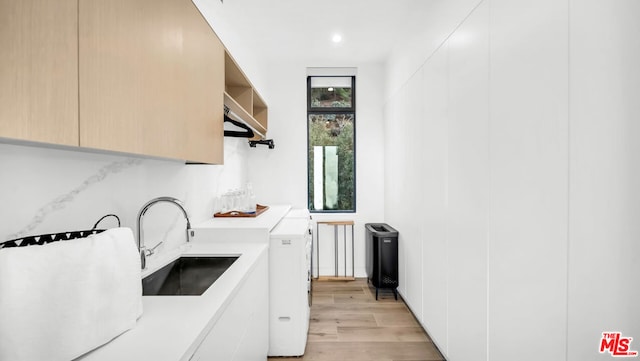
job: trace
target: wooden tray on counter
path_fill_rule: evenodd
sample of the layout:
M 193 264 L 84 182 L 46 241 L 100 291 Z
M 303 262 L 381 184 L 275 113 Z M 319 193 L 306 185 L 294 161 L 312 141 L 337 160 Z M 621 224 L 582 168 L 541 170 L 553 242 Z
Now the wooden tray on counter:
M 214 214 L 214 217 L 218 217 L 241 218 L 254 218 L 258 216 L 267 210 L 270 207 L 257 204 L 256 207 L 256 212 L 254 213 L 245 213 L 237 211 L 234 211 L 222 213 L 218 212 Z

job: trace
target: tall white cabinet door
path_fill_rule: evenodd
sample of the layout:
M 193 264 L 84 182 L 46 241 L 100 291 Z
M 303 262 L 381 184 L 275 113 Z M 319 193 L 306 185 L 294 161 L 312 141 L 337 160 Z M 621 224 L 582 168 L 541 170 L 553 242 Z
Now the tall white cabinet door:
M 447 45 L 445 44 L 423 65 L 423 94 L 424 98 L 423 113 L 424 130 L 421 144 L 423 148 L 420 161 L 422 172 L 422 201 L 423 207 L 419 209 L 422 219 L 422 249 L 423 315 L 423 325 L 437 346 L 445 353 L 447 348 L 447 293 L 446 274 L 447 270 L 446 243 L 446 178 L 447 156 Z
M 521 0 L 491 0 L 490 54 L 490 158 L 491 196 L 489 230 L 488 345 L 489 359 L 493 361 L 564 360 L 566 353 L 567 234 L 568 210 L 568 116 L 567 111 L 568 79 L 568 3 L 555 0 L 527 1 Z M 543 345 L 522 349 L 522 340 L 544 341 Z
M 414 76 L 399 91 L 392 101 L 392 106 L 386 111 L 392 116 L 392 121 L 388 129 L 389 142 L 387 146 L 389 156 L 387 163 L 387 191 L 390 210 L 386 218 L 386 222 L 399 231 L 398 257 L 399 271 L 399 291 L 417 318 L 422 318 L 422 282 L 421 235 L 422 215 L 414 210 L 420 208 L 422 200 L 420 196 L 423 188 L 423 180 L 421 176 L 421 161 L 422 157 L 421 140 L 424 135 L 418 128 L 418 120 L 422 120 L 422 101 L 421 94 L 422 76 Z M 416 74 L 421 74 L 420 69 Z
M 570 0 L 570 31 L 570 155 L 570 210 L 569 231 L 570 237 L 569 272 L 569 321 L 568 360 L 612 360 L 611 353 L 599 354 L 599 342 L 603 332 L 618 331 L 624 336 L 632 337 L 631 350 L 640 351 L 640 251 L 640 141 L 640 67 L 640 41 L 639 2 L 635 0 L 597 1 Z
M 422 194 L 424 190 L 423 182 L 424 176 L 424 166 L 421 162 L 424 152 L 424 133 L 422 90 L 423 85 L 422 76 L 422 68 L 405 85 L 401 102 L 404 112 L 402 145 L 405 149 L 404 153 L 402 178 L 403 200 L 401 207 L 402 217 L 401 224 L 397 226 L 400 231 L 401 245 L 404 254 L 403 258 L 405 274 L 403 278 L 404 285 L 403 296 L 416 318 L 422 319 L 422 307 L 423 287 L 422 276 L 422 240 L 423 214 L 419 210 L 423 208 Z
M 486 360 L 487 352 L 487 224 L 489 216 L 489 34 L 489 2 L 483 2 L 465 21 L 448 40 L 449 56 L 448 122 L 447 219 L 448 348 L 447 356 L 451 360 Z

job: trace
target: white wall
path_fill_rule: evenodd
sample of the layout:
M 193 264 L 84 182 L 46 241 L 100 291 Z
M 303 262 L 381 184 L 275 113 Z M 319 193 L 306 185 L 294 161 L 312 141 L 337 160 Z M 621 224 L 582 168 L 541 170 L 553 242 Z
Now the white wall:
M 632 14 L 640 14 L 637 1 L 528 1 L 484 0 L 468 14 L 439 47 L 417 42 L 408 54 L 397 54 L 388 65 L 393 84 L 402 84 L 385 106 L 386 221 L 400 231 L 401 294 L 448 360 L 594 360 L 612 357 L 598 353 L 602 331 L 619 331 L 632 338 L 640 334 L 640 292 L 636 286 L 640 277 L 640 228 L 632 215 L 638 213 L 637 179 L 640 154 L 635 141 L 640 129 L 632 117 L 638 110 L 640 45 L 634 40 L 639 28 Z M 422 56 L 423 63 L 409 70 L 405 60 Z
M 249 165 L 249 178 L 252 179 L 259 203 L 286 203 L 298 208 L 307 208 L 307 130 L 306 87 L 307 67 L 357 67 L 356 84 L 356 213 L 336 214 L 314 214 L 314 220 L 338 220 L 349 219 L 355 221 L 355 275 L 363 278 L 365 274 L 364 241 L 364 223 L 383 221 L 384 187 L 383 159 L 384 155 L 382 101 L 384 80 L 382 64 L 320 64 L 304 61 L 288 62 L 284 58 L 280 63 L 268 63 L 269 122 L 268 138 L 274 139 L 276 148 L 271 150 L 262 145 L 250 150 Z M 320 256 L 321 260 L 321 274 L 333 274 L 333 234 L 331 229 L 321 229 L 322 252 Z M 349 253 L 347 269 L 351 274 L 350 255 Z M 348 238 L 350 243 L 350 235 L 348 230 Z M 340 264 L 344 267 L 342 258 Z

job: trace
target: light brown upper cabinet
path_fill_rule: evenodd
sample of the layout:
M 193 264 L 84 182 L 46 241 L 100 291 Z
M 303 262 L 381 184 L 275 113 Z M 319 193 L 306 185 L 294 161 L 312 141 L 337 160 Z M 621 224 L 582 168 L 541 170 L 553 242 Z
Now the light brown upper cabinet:
M 0 137 L 23 140 L 77 146 L 78 142 L 78 103 L 77 0 L 0 0 L 0 47 L 2 51 L 0 57 Z
M 79 5 L 79 60 L 80 124 L 80 145 L 85 147 L 180 159 L 197 162 L 219 164 L 223 163 L 223 131 L 224 47 L 192 2 L 187 0 L 82 0 Z

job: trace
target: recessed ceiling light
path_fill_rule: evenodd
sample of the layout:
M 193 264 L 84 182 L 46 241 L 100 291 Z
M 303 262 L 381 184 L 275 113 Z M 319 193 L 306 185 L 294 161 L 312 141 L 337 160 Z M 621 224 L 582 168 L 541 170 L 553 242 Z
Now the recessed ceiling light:
M 332 40 L 334 43 L 338 43 L 342 41 L 342 36 L 339 34 L 334 34 L 332 38 Z
M 327 90 L 330 92 L 331 92 L 335 89 L 333 87 L 329 87 Z

